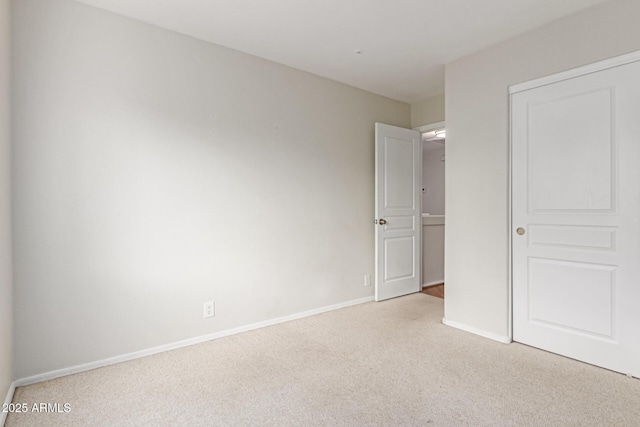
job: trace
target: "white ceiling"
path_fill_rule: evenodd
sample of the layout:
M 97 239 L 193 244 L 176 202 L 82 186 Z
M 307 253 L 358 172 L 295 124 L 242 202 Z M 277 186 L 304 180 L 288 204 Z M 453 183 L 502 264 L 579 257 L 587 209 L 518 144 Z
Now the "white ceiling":
M 88 4 L 214 43 L 232 48 L 405 102 L 416 102 L 444 92 L 444 64 L 468 54 L 567 15 L 609 0 L 95 0 L 78 0 Z

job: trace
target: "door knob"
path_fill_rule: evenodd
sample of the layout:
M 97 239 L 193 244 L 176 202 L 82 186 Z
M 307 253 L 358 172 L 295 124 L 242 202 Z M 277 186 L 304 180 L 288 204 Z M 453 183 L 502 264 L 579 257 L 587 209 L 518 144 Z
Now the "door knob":
M 384 219 L 380 219 L 379 222 L 380 225 L 383 225 L 387 223 L 388 222 Z
M 517 227 L 516 233 L 519 235 L 524 235 L 525 233 L 525 229 L 521 227 L 519 227 L 518 229 Z

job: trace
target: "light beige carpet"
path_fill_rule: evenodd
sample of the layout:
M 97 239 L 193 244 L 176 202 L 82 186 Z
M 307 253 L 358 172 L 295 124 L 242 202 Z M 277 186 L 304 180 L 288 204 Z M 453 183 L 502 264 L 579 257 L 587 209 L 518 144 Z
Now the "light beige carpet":
M 442 325 L 443 300 L 420 293 L 380 303 L 368 303 L 120 364 L 17 389 L 13 402 L 58 402 L 71 404 L 71 412 L 64 414 L 9 414 L 6 426 L 133 426 L 316 425 L 555 426 L 640 426 L 640 381 L 602 369 L 517 344 L 505 345 Z

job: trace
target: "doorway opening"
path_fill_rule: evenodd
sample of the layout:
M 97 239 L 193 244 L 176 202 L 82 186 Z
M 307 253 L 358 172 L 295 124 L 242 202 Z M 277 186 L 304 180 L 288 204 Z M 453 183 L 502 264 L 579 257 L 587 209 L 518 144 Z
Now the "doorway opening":
M 438 122 L 432 124 L 416 128 L 422 135 L 423 154 L 421 215 L 422 245 L 422 270 L 421 278 L 422 292 L 432 296 L 444 299 L 445 290 L 444 267 L 445 198 L 445 154 L 446 132 L 445 122 Z

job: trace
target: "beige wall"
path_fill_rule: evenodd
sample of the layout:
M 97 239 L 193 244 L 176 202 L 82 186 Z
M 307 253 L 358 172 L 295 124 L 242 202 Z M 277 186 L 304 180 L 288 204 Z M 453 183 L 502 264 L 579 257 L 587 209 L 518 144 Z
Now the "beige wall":
M 10 86 L 9 82 L 10 68 L 10 0 L 0 0 L 0 403 L 2 403 L 12 381 L 12 355 L 13 351 L 12 332 L 12 297 L 11 238 L 11 226 L 10 219 L 11 207 L 10 184 Z M 0 424 L 2 419 L 2 414 L 0 414 Z
M 633 0 L 616 0 L 563 19 L 447 65 L 446 70 L 447 163 L 446 174 L 447 225 L 446 230 L 446 271 L 447 297 L 445 301 L 445 316 L 447 320 L 501 336 L 507 336 L 509 315 L 508 248 L 508 86 L 640 49 L 640 32 L 638 28 L 640 2 Z
M 374 214 L 374 121 L 409 127 L 410 107 L 404 104 L 273 63 L 121 17 L 68 0 L 22 0 L 15 5 L 15 44 L 20 53 L 15 62 L 15 189 L 16 375 L 20 378 L 313 309 L 371 296 L 374 289 L 364 286 L 364 274 L 373 274 L 374 240 L 372 221 Z M 216 300 L 216 318 L 203 321 L 203 302 Z
M 411 127 L 413 128 L 434 123 L 440 122 L 445 120 L 445 94 L 441 94 L 417 103 L 411 104 Z
M 442 160 L 445 155 L 445 149 L 443 145 L 438 148 L 431 148 L 429 149 L 423 148 L 423 176 L 422 183 L 424 191 L 422 195 L 422 213 L 429 213 L 433 215 L 445 215 L 445 161 Z M 423 143 L 426 144 L 437 144 L 435 143 Z

